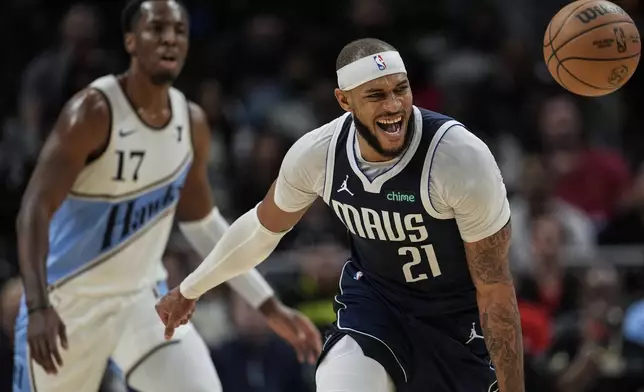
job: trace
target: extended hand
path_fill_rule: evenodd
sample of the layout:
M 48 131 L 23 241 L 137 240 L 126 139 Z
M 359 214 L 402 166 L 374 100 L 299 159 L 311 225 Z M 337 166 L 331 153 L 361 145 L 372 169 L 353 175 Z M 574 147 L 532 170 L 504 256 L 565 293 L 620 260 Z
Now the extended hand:
M 174 333 L 175 329 L 182 325 L 187 324 L 195 310 L 196 299 L 193 300 L 185 298 L 180 292 L 178 287 L 176 287 L 160 299 L 156 304 L 155 308 L 161 320 L 166 327 L 164 336 L 166 340 L 170 340 Z
M 58 338 L 62 347 L 67 350 L 68 344 L 65 325 L 53 307 L 49 307 L 36 311 L 29 316 L 28 333 L 28 339 L 30 354 L 31 358 L 39 364 L 44 369 L 47 374 L 58 374 L 58 368 L 63 366 L 63 361 L 59 351 Z
M 260 307 L 261 312 L 265 315 L 268 325 L 281 337 L 290 343 L 296 351 L 299 361 L 303 363 L 305 359 L 310 363 L 314 365 L 321 352 L 321 337 L 319 331 L 310 320 L 296 310 L 286 307 L 274 298 L 272 298 Z

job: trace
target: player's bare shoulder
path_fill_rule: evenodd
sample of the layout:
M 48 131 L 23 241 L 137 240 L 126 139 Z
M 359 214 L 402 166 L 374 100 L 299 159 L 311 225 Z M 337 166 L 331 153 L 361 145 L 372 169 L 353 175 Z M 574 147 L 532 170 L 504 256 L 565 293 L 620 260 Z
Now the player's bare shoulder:
M 207 116 L 204 110 L 197 104 L 191 101 L 187 101 L 188 110 L 188 114 L 190 121 L 190 130 L 195 160 L 196 165 L 204 166 L 209 158 L 211 143 L 211 139 L 210 128 Z
M 109 101 L 102 92 L 94 88 L 87 88 L 75 94 L 67 103 L 61 114 L 62 117 L 68 117 L 75 123 L 88 123 L 92 125 L 97 125 L 110 122 L 111 110 Z
M 188 109 L 191 122 L 192 126 L 202 127 L 207 124 L 207 117 L 203 108 L 196 103 L 192 101 L 187 101 Z
M 60 115 L 53 130 L 52 137 L 65 139 L 65 142 L 73 144 L 78 149 L 90 153 L 103 147 L 109 139 L 109 135 L 111 126 L 111 109 L 109 101 L 102 92 L 93 88 L 87 88 L 77 93 L 67 102 Z
M 207 142 L 210 138 L 210 130 L 207 116 L 203 108 L 196 103 L 192 101 L 187 101 L 188 110 L 188 114 L 190 119 L 190 125 L 191 131 L 193 138 L 193 143 L 196 147 L 202 142 Z
M 84 167 L 89 159 L 101 154 L 109 142 L 111 127 L 111 110 L 109 102 L 100 91 L 93 89 L 86 89 L 77 93 L 68 101 L 58 117 L 57 121 L 42 150 L 23 199 L 23 209 L 27 210 L 35 205 L 39 205 L 46 209 L 51 215 L 63 201 L 77 177 Z

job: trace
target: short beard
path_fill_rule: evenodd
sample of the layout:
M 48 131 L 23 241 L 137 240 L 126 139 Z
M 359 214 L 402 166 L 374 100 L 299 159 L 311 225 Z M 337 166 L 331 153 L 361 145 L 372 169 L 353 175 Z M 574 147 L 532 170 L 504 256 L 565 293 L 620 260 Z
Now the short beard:
M 174 75 L 169 73 L 162 73 L 158 74 L 154 74 L 150 76 L 150 79 L 153 84 L 157 86 L 172 85 L 175 81 L 177 77 L 177 76 Z
M 393 149 L 385 149 L 380 143 L 377 138 L 364 123 L 362 123 L 354 114 L 353 120 L 358 133 L 363 137 L 369 146 L 382 156 L 388 158 L 396 158 L 403 152 L 404 152 L 410 143 L 415 130 L 414 122 L 412 121 L 413 117 L 412 115 L 408 122 L 405 137 L 403 143 L 399 148 Z

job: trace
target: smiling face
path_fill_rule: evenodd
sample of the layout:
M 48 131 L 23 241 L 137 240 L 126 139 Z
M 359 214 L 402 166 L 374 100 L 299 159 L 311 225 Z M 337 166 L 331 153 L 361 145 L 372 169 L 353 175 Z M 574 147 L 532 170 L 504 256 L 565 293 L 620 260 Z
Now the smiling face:
M 352 113 L 357 130 L 371 151 L 363 151 L 363 157 L 368 160 L 379 161 L 391 159 L 401 154 L 405 149 L 411 140 L 412 132 L 409 132 L 409 122 L 412 112 L 413 97 L 407 75 L 403 73 L 397 73 L 372 80 L 349 91 L 335 90 L 336 98 L 343 109 Z
M 179 75 L 183 67 L 188 50 L 188 23 L 186 14 L 180 4 L 171 0 L 169 1 L 147 1 L 141 4 L 140 15 L 132 32 L 126 34 L 126 48 L 140 69 L 151 78 L 152 82 L 156 84 L 165 84 L 172 83 Z

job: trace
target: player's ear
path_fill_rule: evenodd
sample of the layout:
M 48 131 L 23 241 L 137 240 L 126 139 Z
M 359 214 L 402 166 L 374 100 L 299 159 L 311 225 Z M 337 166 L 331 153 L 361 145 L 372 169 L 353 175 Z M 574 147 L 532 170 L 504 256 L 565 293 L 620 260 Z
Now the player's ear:
M 348 97 L 348 93 L 339 89 L 340 88 L 336 88 L 334 91 L 335 96 L 338 102 L 342 109 L 348 112 L 352 111 L 351 110 L 351 105 Z
M 126 33 L 124 37 L 124 45 L 127 53 L 132 55 L 135 51 L 136 47 L 134 34 L 132 33 Z

